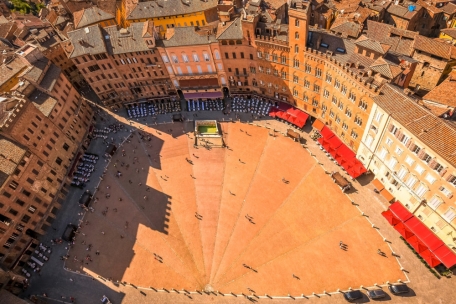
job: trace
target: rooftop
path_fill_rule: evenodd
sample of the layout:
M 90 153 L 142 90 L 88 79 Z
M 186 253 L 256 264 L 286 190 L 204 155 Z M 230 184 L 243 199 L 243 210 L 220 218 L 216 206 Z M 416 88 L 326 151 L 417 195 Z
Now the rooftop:
M 454 95 L 456 91 L 456 71 L 453 71 L 444 81 L 434 88 L 422 98 L 425 101 L 429 101 L 433 103 L 449 106 L 449 107 L 456 108 L 456 99 Z
M 39 90 L 35 89 L 28 97 L 28 98 L 37 109 L 41 112 L 42 112 L 44 116 L 48 117 L 54 108 L 58 101 L 51 96 Z
M 4 85 L 7 82 L 13 77 L 26 68 L 26 64 L 19 58 L 16 57 L 11 61 L 9 63 L 7 59 L 6 63 L 0 65 L 0 86 Z
M 452 59 L 456 59 L 456 47 L 452 45 L 445 42 L 430 38 L 419 35 L 417 35 L 415 39 L 414 48 L 417 50 L 425 52 L 448 60 Z
M 230 39 L 235 40 L 239 39 L 243 39 L 242 24 L 240 18 L 236 18 L 234 21 L 228 22 L 224 25 L 221 23 L 219 23 L 217 31 L 217 36 L 216 38 L 221 40 Z
M 159 0 L 143 2 L 138 2 L 138 0 L 125 0 L 126 19 L 128 20 L 161 17 L 171 16 L 201 12 L 216 7 L 218 3 L 218 0 L 209 0 L 205 1 L 195 0 L 181 0 L 171 1 Z
M 99 8 L 95 6 L 89 8 L 80 10 L 81 11 L 74 12 L 73 16 L 74 18 L 74 25 L 76 29 L 80 28 L 97 23 L 115 18 L 115 16 L 111 14 L 106 12 Z
M 176 28 L 168 29 L 164 39 L 161 41 L 165 47 L 173 47 L 191 45 L 202 45 L 211 43 L 216 42 L 215 35 L 204 32 L 198 32 L 195 27 L 178 27 Z
M 377 105 L 383 109 L 417 138 L 453 166 L 456 166 L 456 129 L 450 124 L 438 117 L 430 111 L 424 108 L 398 88 L 387 83 L 381 90 L 381 94 L 373 98 Z
M 133 23 L 127 28 L 119 30 L 116 25 L 107 27 L 102 30 L 105 38 L 106 48 L 110 54 L 119 54 L 131 52 L 137 52 L 150 50 L 143 37 L 145 27 L 148 24 L 144 22 L 140 22 L 138 23 Z
M 101 29 L 98 25 L 93 25 L 87 27 L 68 32 L 68 37 L 71 42 L 71 46 L 66 48 L 66 51 L 69 53 L 69 57 L 72 58 L 78 57 L 82 55 L 93 55 L 103 53 L 107 51 Z

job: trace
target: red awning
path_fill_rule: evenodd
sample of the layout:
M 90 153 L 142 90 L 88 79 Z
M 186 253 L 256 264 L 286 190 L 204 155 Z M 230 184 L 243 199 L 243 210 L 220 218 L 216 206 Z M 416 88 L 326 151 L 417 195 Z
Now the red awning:
M 419 253 L 420 255 L 427 263 L 431 268 L 435 268 L 437 266 L 441 264 L 441 263 L 432 252 L 427 249 L 428 250 L 422 251 L 424 252 Z
M 402 222 L 394 226 L 394 229 L 399 232 L 402 236 L 403 237 L 406 239 L 414 235 L 413 234 Z
M 274 107 L 271 107 L 269 112 L 269 116 L 274 117 L 276 116 L 278 112 L 282 112 L 281 111 Z
M 356 178 L 358 177 L 367 171 L 364 166 L 360 161 L 356 159 L 353 166 L 347 170 L 347 172 L 352 178 Z
M 432 251 L 438 248 L 443 245 L 444 245 L 443 241 L 433 234 L 434 233 L 417 218 L 416 217 L 412 217 L 404 223 L 409 229 L 411 231 L 419 238 L 421 242 L 425 245 Z
M 422 243 L 419 238 L 415 235 L 414 235 L 410 237 L 405 240 L 414 248 L 417 253 L 420 253 L 426 250 L 428 250 L 427 246 Z
M 388 210 L 381 213 L 390 224 L 391 225 L 393 226 L 398 224 L 402 222 L 389 210 Z
M 413 214 L 404 207 L 401 203 L 397 201 L 398 202 L 393 203 L 389 208 L 397 218 L 398 218 L 403 222 L 404 222 L 413 217 Z
M 356 157 L 355 151 L 354 153 L 348 146 L 344 145 L 343 145 L 338 149 L 337 153 L 341 155 L 344 159 L 348 161 Z
M 342 145 L 342 141 L 336 136 L 334 136 L 329 139 L 328 140 L 329 144 L 330 142 L 330 148 L 334 150 L 335 150 L 341 146 Z
M 326 126 L 324 126 L 322 130 L 321 129 L 320 133 L 322 136 L 323 137 L 327 140 L 333 137 L 334 136 L 335 136 L 333 132 Z
M 456 265 L 456 254 L 450 249 L 445 245 L 444 245 L 432 251 L 438 260 L 439 260 L 448 268 L 450 268 Z

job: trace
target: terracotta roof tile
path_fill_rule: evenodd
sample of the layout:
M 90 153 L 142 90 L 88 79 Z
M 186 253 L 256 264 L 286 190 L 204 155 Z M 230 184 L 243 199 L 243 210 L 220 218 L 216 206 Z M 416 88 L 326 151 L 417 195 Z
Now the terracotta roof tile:
M 397 87 L 387 83 L 381 90 L 381 94 L 373 98 L 377 105 L 388 113 L 391 117 L 402 125 L 418 139 L 441 157 L 448 161 L 451 165 L 456 167 L 456 130 L 453 125 L 448 123 L 420 105 L 414 100 Z
M 449 60 L 452 56 L 452 49 L 454 46 L 444 42 L 419 35 L 415 39 L 414 47 L 415 49 Z
M 106 12 L 95 6 L 89 8 L 78 11 L 73 14 L 74 20 L 74 25 L 76 29 L 104 21 L 114 19 L 113 15 Z
M 2 158 L 7 160 L 13 163 L 18 164 L 22 159 L 26 151 L 10 140 L 4 137 L 0 137 L 0 159 Z
M 456 99 L 454 95 L 456 91 L 456 71 L 453 71 L 443 82 L 434 88 L 428 93 L 423 97 L 423 100 L 450 106 L 454 108 L 456 107 Z

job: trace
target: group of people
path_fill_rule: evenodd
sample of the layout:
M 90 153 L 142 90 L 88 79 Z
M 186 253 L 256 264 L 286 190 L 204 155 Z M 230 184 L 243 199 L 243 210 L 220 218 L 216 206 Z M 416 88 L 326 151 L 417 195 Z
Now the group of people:
M 99 157 L 97 155 L 88 153 L 84 153 L 84 154 L 81 158 L 79 163 L 73 175 L 73 179 L 71 183 L 72 186 L 83 188 L 87 182 L 88 182 L 92 172 L 95 170 L 95 165 L 97 162 Z

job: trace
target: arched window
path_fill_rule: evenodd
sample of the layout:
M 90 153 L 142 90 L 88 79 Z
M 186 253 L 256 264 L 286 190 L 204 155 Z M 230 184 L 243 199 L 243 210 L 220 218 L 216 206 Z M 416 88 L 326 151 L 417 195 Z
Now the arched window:
M 299 32 L 295 32 L 295 39 L 299 39 Z
M 220 54 L 218 50 L 215 50 L 214 53 L 215 59 L 219 60 L 220 58 Z
M 295 26 L 298 27 L 299 27 L 299 21 L 297 18 L 295 21 Z
M 294 49 L 295 49 L 295 53 L 298 53 L 299 51 L 299 47 L 296 43 Z

